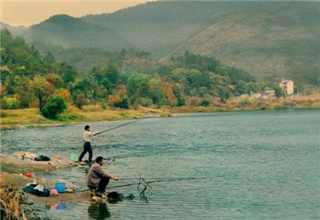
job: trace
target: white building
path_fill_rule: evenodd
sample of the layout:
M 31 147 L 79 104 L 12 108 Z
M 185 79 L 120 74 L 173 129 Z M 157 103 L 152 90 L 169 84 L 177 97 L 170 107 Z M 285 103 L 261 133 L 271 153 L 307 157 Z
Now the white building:
M 294 93 L 294 82 L 291 80 L 287 80 L 283 79 L 279 84 L 279 87 L 282 88 L 283 91 L 288 95 L 290 95 Z

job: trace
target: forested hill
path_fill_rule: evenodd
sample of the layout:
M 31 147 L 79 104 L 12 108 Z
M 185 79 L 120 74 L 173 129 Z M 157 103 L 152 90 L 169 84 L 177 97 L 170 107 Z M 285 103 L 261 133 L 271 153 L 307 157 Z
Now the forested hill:
M 87 22 L 83 20 L 79 19 L 66 15 L 56 15 L 37 25 L 32 26 L 25 37 L 31 41 L 39 45 L 48 46 L 60 46 L 65 49 L 69 48 L 80 47 L 86 48 L 95 47 L 110 49 L 120 50 L 124 47 L 130 47 L 132 46 L 113 29 L 111 28 L 98 26 Z
M 53 17 L 44 22 L 26 29 L 23 34 L 28 43 L 32 43 L 43 52 L 51 51 L 58 60 L 62 57 L 72 64 L 75 57 L 70 53 L 63 52 L 63 48 L 95 47 L 101 50 L 114 51 L 131 48 L 138 51 L 150 52 L 152 56 L 160 60 L 168 60 L 173 56 L 184 54 L 186 50 L 196 54 L 212 56 L 231 66 L 242 68 L 259 79 L 277 81 L 285 77 L 301 83 L 319 86 L 320 51 L 320 2 L 315 2 L 179 2 L 161 1 L 157 2 L 151 2 L 126 9 L 110 14 L 94 15 L 86 16 L 78 19 L 62 15 Z M 90 63 L 81 64 L 90 68 Z M 10 29 L 15 36 L 15 31 Z

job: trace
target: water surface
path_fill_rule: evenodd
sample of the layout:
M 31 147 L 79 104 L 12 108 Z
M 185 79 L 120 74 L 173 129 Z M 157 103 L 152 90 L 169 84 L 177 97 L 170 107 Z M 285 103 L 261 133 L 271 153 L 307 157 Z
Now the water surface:
M 119 182 L 111 181 L 109 190 L 121 192 L 125 195 L 134 194 L 136 198 L 131 201 L 127 200 L 114 204 L 95 206 L 90 205 L 90 201 L 76 202 L 68 202 L 59 207 L 52 207 L 46 211 L 48 216 L 54 219 L 148 219 L 242 219 L 303 220 L 320 218 L 320 179 L 319 175 L 320 161 L 320 110 L 288 110 L 284 111 L 268 111 L 178 115 L 168 118 L 153 118 L 145 119 L 94 137 L 93 143 L 94 158 L 100 155 L 117 159 L 103 167 L 106 171 L 121 178 Z M 58 154 L 67 158 L 74 153 L 79 154 L 82 150 L 82 135 L 85 123 L 71 126 L 40 128 L 11 131 L 1 131 L 2 153 L 10 153 L 21 150 L 51 156 Z M 61 177 L 85 188 L 86 175 L 83 168 L 78 167 L 50 174 L 49 177 Z M 147 200 L 140 198 L 137 189 L 140 173 L 152 185 L 152 193 L 147 194 Z M 102 123 L 90 123 L 92 131 L 105 130 L 129 121 Z

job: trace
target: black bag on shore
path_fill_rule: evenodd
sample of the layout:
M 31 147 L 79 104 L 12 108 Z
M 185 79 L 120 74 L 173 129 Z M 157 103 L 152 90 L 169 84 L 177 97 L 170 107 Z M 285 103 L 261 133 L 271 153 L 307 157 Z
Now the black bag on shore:
M 46 156 L 42 155 L 40 155 L 40 156 L 33 159 L 36 161 L 50 161 L 50 158 Z
M 43 191 L 41 191 L 37 189 L 34 188 L 39 184 L 31 184 L 27 186 L 22 190 L 27 193 L 28 193 L 41 197 L 46 197 L 50 196 L 50 190 L 49 190 L 45 188 L 43 188 Z

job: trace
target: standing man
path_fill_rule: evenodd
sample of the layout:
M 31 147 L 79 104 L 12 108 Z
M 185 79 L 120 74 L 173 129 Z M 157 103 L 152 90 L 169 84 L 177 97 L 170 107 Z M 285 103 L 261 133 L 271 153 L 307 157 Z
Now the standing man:
M 115 176 L 111 176 L 111 175 L 104 172 L 101 167 L 104 163 L 104 159 L 102 156 L 98 156 L 95 161 L 96 163 L 93 164 L 88 172 L 87 185 L 90 189 L 95 190 L 97 194 L 101 194 L 101 195 L 105 193 L 106 186 L 108 185 L 109 181 L 109 179 L 112 179 L 118 182 L 119 178 Z
M 89 153 L 89 158 L 88 163 L 90 163 L 92 162 L 92 158 L 93 154 L 91 144 L 91 136 L 94 136 L 101 133 L 102 132 L 90 132 L 90 127 L 91 126 L 87 125 L 85 127 L 85 132 L 83 134 L 84 147 L 83 151 L 80 155 L 78 161 L 81 162 L 82 160 L 82 159 L 87 152 Z

